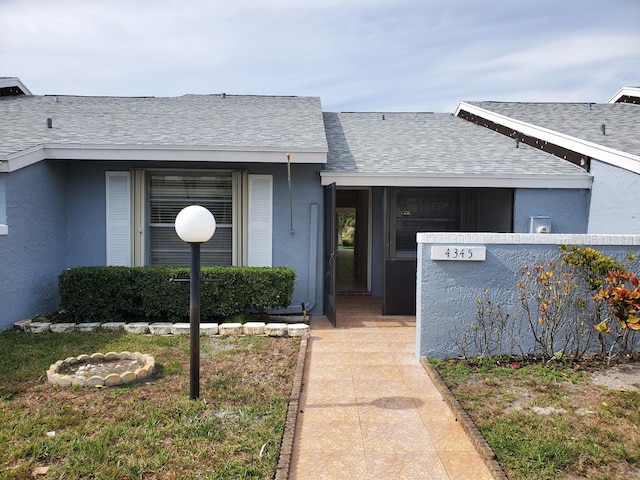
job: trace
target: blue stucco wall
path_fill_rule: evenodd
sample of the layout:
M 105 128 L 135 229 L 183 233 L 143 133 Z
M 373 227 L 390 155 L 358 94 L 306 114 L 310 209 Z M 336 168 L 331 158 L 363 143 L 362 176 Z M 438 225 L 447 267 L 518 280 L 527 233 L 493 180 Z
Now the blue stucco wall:
M 528 233 L 530 226 L 530 216 L 546 216 L 551 217 L 552 227 L 552 233 L 587 233 L 587 228 L 589 213 L 589 191 L 580 189 L 516 189 L 514 199 L 514 233 Z
M 15 321 L 33 316 L 38 313 L 45 314 L 56 309 L 58 305 L 57 288 L 57 275 L 65 268 L 66 254 L 66 219 L 65 208 L 66 168 L 64 163 L 42 162 L 11 173 L 5 176 L 6 220 L 9 230 L 7 235 L 0 236 L 0 329 L 8 328 Z
M 526 265 L 532 266 L 541 261 L 559 259 L 561 254 L 558 246 L 562 244 L 591 245 L 605 254 L 623 260 L 628 253 L 640 254 L 640 236 L 570 235 L 478 234 L 419 234 L 417 285 L 417 356 L 444 358 L 460 356 L 460 352 L 451 338 L 457 328 L 468 329 L 476 319 L 477 299 L 482 298 L 484 289 L 488 289 L 495 308 L 499 304 L 503 313 L 516 313 L 520 302 L 516 283 L 521 279 L 521 270 Z M 486 246 L 486 261 L 445 261 L 431 260 L 431 245 Z M 523 329 L 521 338 L 526 350 L 533 348 L 534 344 L 527 330 Z
M 5 192 L 6 186 L 6 181 L 7 173 L 0 173 L 0 224 L 6 224 L 6 196 Z
M 249 166 L 249 174 L 273 174 L 273 191 L 274 195 L 273 216 L 273 256 L 272 261 L 274 266 L 286 266 L 296 269 L 296 283 L 291 308 L 299 310 L 303 301 L 307 309 L 312 308 L 309 313 L 322 314 L 322 267 L 323 227 L 322 223 L 323 189 L 319 180 L 319 165 L 292 165 L 291 174 L 293 217 L 293 236 L 291 232 L 290 207 L 287 169 L 286 164 L 269 165 L 265 164 L 254 164 Z M 309 278 L 310 261 L 315 263 L 315 278 Z M 312 219 L 313 210 L 318 215 Z M 312 231 L 316 236 L 313 240 L 311 237 Z M 309 250 L 315 244 L 315 251 Z
M 53 311 L 58 308 L 57 277 L 63 269 L 84 265 L 102 265 L 106 264 L 105 171 L 125 171 L 135 168 L 176 168 L 172 163 L 110 162 L 39 162 L 8 174 L 0 174 L 0 193 L 5 193 L 9 235 L 0 235 L 0 264 L 3 274 L 0 280 L 0 330 L 9 327 L 14 321 Z M 300 311 L 302 302 L 314 314 L 322 313 L 322 194 L 317 165 L 291 165 L 294 229 L 291 236 L 288 182 L 286 164 L 215 164 L 216 169 L 245 170 L 253 174 L 272 174 L 274 183 L 273 265 L 295 268 L 297 275 L 292 307 Z M 186 163 L 179 165 L 187 169 L 211 168 L 211 164 Z M 309 278 L 310 265 L 315 266 L 314 278 Z
M 590 215 L 588 227 L 588 233 L 605 233 L 640 234 L 640 175 L 596 160 L 591 160 L 591 172 L 594 176 L 594 181 L 592 185 Z
M 68 171 L 68 182 L 66 194 L 67 224 L 67 239 L 68 243 L 66 264 L 67 268 L 83 266 L 106 265 L 106 213 L 105 170 L 121 170 L 120 165 L 116 167 L 103 162 L 71 162 Z M 126 166 L 122 170 L 127 170 Z
M 318 165 L 292 165 L 291 171 L 293 206 L 293 236 L 291 232 L 287 164 L 208 164 L 186 163 L 179 166 L 188 169 L 214 168 L 218 170 L 245 170 L 251 174 L 273 174 L 273 266 L 289 266 L 296 270 L 296 282 L 292 305 L 299 310 L 304 301 L 306 308 L 313 307 L 311 313 L 317 314 L 322 312 L 322 259 L 321 255 L 322 241 L 322 188 L 319 181 Z M 134 168 L 176 168 L 175 164 L 159 163 L 122 162 L 118 164 L 103 162 L 73 162 L 69 168 L 68 207 L 68 266 L 89 265 L 102 265 L 106 262 L 105 171 L 125 171 Z M 310 252 L 312 203 L 317 205 L 316 233 L 316 252 Z M 310 257 L 316 261 L 316 279 L 309 280 Z

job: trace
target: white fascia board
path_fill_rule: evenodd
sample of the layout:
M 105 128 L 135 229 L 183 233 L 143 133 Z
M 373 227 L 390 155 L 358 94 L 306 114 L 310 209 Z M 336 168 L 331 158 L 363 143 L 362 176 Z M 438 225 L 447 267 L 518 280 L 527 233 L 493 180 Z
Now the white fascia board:
M 19 152 L 0 157 L 0 172 L 11 172 L 31 165 L 45 159 L 43 155 L 44 152 L 43 145 L 39 145 L 22 150 Z
M 327 150 L 275 149 L 234 149 L 199 147 L 184 148 L 180 147 L 148 146 L 61 145 L 51 144 L 46 144 L 27 149 L 0 159 L 0 172 L 10 172 L 27 166 L 45 159 L 62 160 L 96 160 L 165 161 L 188 162 L 194 161 L 238 163 L 287 163 L 286 154 L 290 153 L 292 164 L 325 164 L 327 160 Z
M 617 102 L 619 98 L 623 96 L 627 96 L 636 97 L 640 98 L 640 87 L 622 87 L 618 92 L 609 99 L 607 103 L 613 104 Z
M 0 88 L 13 87 L 17 87 L 26 95 L 32 95 L 28 88 L 24 85 L 18 77 L 7 77 L 3 78 L 0 78 Z
M 499 188 L 590 189 L 592 184 L 593 176 L 587 173 L 580 175 L 533 175 L 529 176 L 523 175 L 463 175 L 435 174 L 425 175 L 375 174 L 328 172 L 320 172 L 322 185 L 325 186 L 334 183 L 338 186 L 345 187 L 372 187 L 376 186 L 419 187 L 458 187 Z
M 461 109 L 485 119 L 520 132 L 525 135 L 540 139 L 587 156 L 636 173 L 640 173 L 640 156 L 621 151 L 538 126 L 525 122 L 466 103 L 461 101 L 454 115 L 458 116 Z

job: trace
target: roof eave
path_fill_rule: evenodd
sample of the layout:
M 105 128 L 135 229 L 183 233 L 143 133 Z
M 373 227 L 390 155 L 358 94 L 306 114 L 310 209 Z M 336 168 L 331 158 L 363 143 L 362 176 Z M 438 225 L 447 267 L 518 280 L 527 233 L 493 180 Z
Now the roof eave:
M 500 174 L 493 175 L 437 174 L 428 174 L 412 175 L 402 174 L 322 171 L 320 173 L 322 185 L 329 185 L 334 183 L 338 186 L 345 187 L 451 187 L 480 188 L 533 188 L 556 189 L 590 189 L 594 178 L 588 173 L 573 175 L 568 174 L 534 175 Z
M 21 81 L 18 77 L 0 77 L 0 88 L 6 88 L 15 87 L 19 89 L 24 95 L 33 95 L 30 91 Z
M 615 149 L 591 142 L 539 126 L 515 119 L 462 101 L 456 109 L 455 115 L 459 116 L 460 111 L 463 110 L 496 123 L 507 127 L 529 136 L 543 140 L 587 156 L 636 173 L 640 173 L 640 156 Z
M 291 162 L 295 164 L 327 164 L 327 149 L 274 148 L 246 147 L 247 148 L 201 147 L 148 146 L 110 145 L 73 145 L 43 144 L 14 153 L 0 157 L 0 172 L 11 172 L 28 166 L 46 159 L 53 160 L 70 160 L 135 161 L 165 161 L 188 162 L 249 163 L 287 163 L 286 153 L 291 153 Z
M 612 103 L 617 103 L 620 98 L 626 96 L 635 97 L 640 98 L 640 87 L 623 87 L 619 90 L 609 99 L 607 103 L 614 104 Z

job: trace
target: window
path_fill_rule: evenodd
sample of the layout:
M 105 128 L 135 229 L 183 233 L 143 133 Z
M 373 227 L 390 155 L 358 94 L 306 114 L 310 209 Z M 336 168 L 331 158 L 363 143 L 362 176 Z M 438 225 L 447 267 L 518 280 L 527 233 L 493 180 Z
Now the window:
M 175 216 L 185 207 L 194 204 L 202 205 L 213 213 L 216 220 L 216 231 L 211 240 L 201 246 L 201 260 L 203 265 L 233 265 L 233 185 L 231 173 L 219 173 L 208 175 L 199 174 L 187 175 L 162 174 L 150 173 L 148 177 L 148 188 L 149 208 L 148 212 L 149 244 L 149 260 L 152 265 L 188 265 L 190 260 L 190 248 L 176 235 L 174 227 Z
M 392 191 L 389 218 L 390 229 L 389 233 L 390 257 L 415 257 L 417 249 L 416 236 L 417 232 L 441 232 L 474 231 L 477 227 L 477 196 L 475 191 L 471 189 L 421 188 L 397 188 Z
M 177 236 L 174 226 L 175 218 L 181 209 L 192 204 L 202 205 L 212 212 L 216 220 L 216 231 L 212 238 L 201 246 L 201 260 L 203 265 L 236 265 L 271 266 L 272 258 L 273 190 L 273 179 L 271 175 L 255 175 L 238 171 L 136 170 L 120 172 L 106 172 L 107 265 L 190 265 L 190 247 Z

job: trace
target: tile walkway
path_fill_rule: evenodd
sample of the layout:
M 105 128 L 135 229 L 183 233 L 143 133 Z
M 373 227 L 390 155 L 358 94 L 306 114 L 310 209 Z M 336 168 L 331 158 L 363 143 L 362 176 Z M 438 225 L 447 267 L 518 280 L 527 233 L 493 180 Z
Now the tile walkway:
M 439 392 L 415 356 L 415 316 L 381 316 L 379 299 L 356 297 L 339 297 L 336 329 L 323 317 L 312 318 L 298 419 L 294 441 L 290 475 L 290 480 L 349 479 L 361 480 L 374 479 L 489 480 L 493 478 Z

